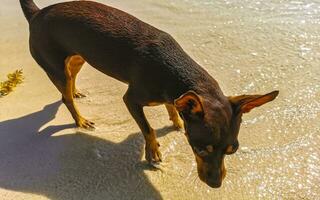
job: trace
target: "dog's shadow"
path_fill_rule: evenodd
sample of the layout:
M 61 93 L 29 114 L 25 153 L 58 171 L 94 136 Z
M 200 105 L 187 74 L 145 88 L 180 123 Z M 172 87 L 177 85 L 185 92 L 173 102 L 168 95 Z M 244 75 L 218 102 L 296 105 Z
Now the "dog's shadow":
M 61 102 L 56 102 L 44 107 L 43 110 L 16 119 L 0 122 L 0 188 L 21 192 L 37 194 L 42 195 L 54 200 L 79 199 L 163 199 L 159 193 L 150 182 L 144 172 L 148 168 L 146 164 L 140 161 L 143 153 L 144 140 L 140 133 L 136 133 L 132 134 L 122 142 L 116 143 L 82 133 L 76 133 L 76 129 L 70 129 L 70 134 L 66 134 L 54 136 L 53 134 L 63 129 L 74 127 L 72 124 L 47 127 L 40 131 L 39 129 L 54 118 Z M 171 127 L 166 127 L 157 131 L 160 137 L 170 132 Z

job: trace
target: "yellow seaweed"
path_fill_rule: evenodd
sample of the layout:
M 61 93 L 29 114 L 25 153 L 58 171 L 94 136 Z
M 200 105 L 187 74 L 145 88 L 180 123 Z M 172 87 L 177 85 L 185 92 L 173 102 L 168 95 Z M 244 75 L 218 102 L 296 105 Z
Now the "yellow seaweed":
M 0 97 L 6 96 L 7 95 L 11 92 L 12 92 L 15 87 L 23 82 L 24 77 L 23 76 L 23 72 L 21 68 L 20 70 L 16 70 L 16 71 L 7 75 L 7 80 L 3 82 L 0 82 Z

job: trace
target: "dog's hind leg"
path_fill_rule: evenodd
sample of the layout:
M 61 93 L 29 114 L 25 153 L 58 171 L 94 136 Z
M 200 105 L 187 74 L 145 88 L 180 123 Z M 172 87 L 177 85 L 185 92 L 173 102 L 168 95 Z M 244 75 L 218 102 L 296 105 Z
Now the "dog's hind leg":
M 87 128 L 93 128 L 94 123 L 87 120 L 81 116 L 74 102 L 74 80 L 81 67 L 84 63 L 84 60 L 79 56 L 68 56 L 68 53 L 61 50 L 60 46 L 55 46 L 55 43 L 49 43 L 50 45 L 46 43 L 42 44 L 42 43 L 38 41 L 34 41 L 30 40 L 30 50 L 33 57 L 46 73 L 52 82 L 62 95 L 62 100 L 70 112 L 75 122 L 78 127 Z M 52 48 L 47 48 L 48 45 Z
M 85 95 L 79 92 L 76 88 L 76 78 L 78 73 L 81 69 L 85 61 L 82 57 L 78 55 L 73 55 L 75 56 L 69 57 L 71 58 L 70 63 L 71 66 L 69 70 L 70 70 L 72 83 L 72 87 L 73 97 L 75 98 L 79 98 L 86 97 Z
M 94 123 L 82 117 L 79 112 L 75 105 L 74 100 L 74 80 L 72 79 L 76 79 L 72 76 L 74 75 L 79 71 L 84 62 L 84 60 L 80 57 L 76 55 L 77 56 L 70 56 L 65 59 L 65 63 L 64 72 L 66 79 L 65 88 L 62 94 L 63 96 L 63 100 L 65 104 L 71 113 L 77 125 L 78 126 L 84 128 L 94 128 Z

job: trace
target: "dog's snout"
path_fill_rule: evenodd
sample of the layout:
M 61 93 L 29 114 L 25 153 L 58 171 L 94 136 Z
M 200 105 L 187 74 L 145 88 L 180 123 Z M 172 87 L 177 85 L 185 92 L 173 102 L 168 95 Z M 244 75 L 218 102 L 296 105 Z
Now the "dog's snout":
M 221 187 L 222 183 L 222 181 L 213 181 L 209 180 L 205 183 L 207 183 L 207 185 L 213 188 L 217 188 Z
M 210 180 L 216 180 L 220 179 L 220 173 L 219 172 L 217 173 L 213 173 L 212 171 L 208 171 L 207 174 L 207 179 Z
M 206 174 L 206 183 L 211 187 L 216 188 L 221 186 L 223 178 L 223 172 L 219 170 L 216 170 L 212 171 L 208 171 Z

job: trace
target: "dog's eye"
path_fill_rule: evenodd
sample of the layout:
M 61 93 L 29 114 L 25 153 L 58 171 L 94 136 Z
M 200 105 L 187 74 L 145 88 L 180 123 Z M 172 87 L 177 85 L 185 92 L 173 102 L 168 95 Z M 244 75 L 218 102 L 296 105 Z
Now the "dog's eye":
M 232 145 L 227 146 L 225 153 L 225 154 L 230 155 L 236 152 L 239 146 L 239 144 L 240 143 L 236 142 Z
M 212 153 L 214 149 L 212 145 L 208 145 L 207 147 L 206 145 L 206 150 L 210 153 Z
M 232 154 L 234 152 L 233 147 L 233 145 L 229 145 L 226 149 L 225 153 L 228 155 Z
M 210 154 L 209 153 L 207 150 L 200 150 L 200 149 L 196 147 L 192 148 L 194 149 L 195 153 L 201 157 L 204 157 Z

